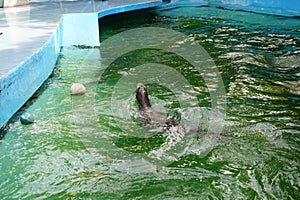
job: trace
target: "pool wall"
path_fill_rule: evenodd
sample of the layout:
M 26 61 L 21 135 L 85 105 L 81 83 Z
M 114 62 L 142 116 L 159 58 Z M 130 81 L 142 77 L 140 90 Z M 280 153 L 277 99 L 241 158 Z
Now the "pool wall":
M 300 1 L 298 0 L 208 0 L 209 4 L 209 5 L 214 6 L 222 7 L 232 9 L 249 11 L 258 13 L 269 14 L 288 16 L 300 16 Z
M 229 9 L 249 11 L 258 13 L 267 14 L 286 16 L 292 17 L 293 16 L 300 16 L 300 0 L 170 0 L 170 4 L 165 4 L 164 7 L 168 9 L 171 8 L 183 6 L 204 6 L 202 5 L 220 7 Z
M 162 9 L 170 9 L 178 7 L 191 6 L 208 6 L 209 2 L 208 0 L 172 0 L 168 1 L 165 2 L 169 2 L 161 6 Z
M 1 110 L 0 115 L 0 128 L 4 126 L 7 122 L 23 105 L 37 90 L 50 75 L 54 67 L 62 45 L 62 36 L 63 28 L 62 24 L 63 20 L 62 20 L 57 27 L 55 32 L 51 36 L 49 39 L 38 51 L 8 73 L 0 78 L 0 106 Z
M 99 36 L 98 19 L 98 13 L 77 13 L 75 14 L 67 14 L 63 15 L 62 19 L 63 23 L 63 29 L 62 42 L 62 46 L 80 45 L 93 46 L 99 46 L 100 44 Z

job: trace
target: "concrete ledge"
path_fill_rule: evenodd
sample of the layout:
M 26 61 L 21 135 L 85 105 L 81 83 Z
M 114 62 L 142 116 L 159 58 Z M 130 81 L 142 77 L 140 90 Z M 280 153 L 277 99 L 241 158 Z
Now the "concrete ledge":
M 43 45 L 39 51 L 34 54 L 22 63 L 6 74 L 0 79 L 0 105 L 1 109 L 0 118 L 0 128 L 4 126 L 17 110 L 21 108 L 23 105 L 36 91 L 50 75 L 56 62 L 57 58 L 59 54 L 62 41 L 62 23 L 60 23 L 57 28 L 55 32 L 51 35 L 50 39 Z
M 0 0 L 0 8 L 3 7 L 3 8 L 8 7 L 12 7 L 16 6 L 27 5 L 29 4 L 29 0 Z
M 157 6 L 162 6 L 162 2 L 158 2 L 152 1 L 153 2 L 144 3 L 130 4 L 132 5 L 121 6 L 110 9 L 106 9 L 101 12 L 98 13 L 98 17 L 99 19 L 106 16 L 119 13 L 127 12 L 131 11 L 144 9 L 148 8 L 159 7 Z

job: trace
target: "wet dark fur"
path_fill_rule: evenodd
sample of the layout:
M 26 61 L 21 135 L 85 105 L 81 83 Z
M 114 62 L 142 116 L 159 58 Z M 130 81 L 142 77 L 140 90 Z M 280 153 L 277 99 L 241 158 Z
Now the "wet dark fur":
M 168 117 L 152 109 L 149 99 L 147 89 L 143 84 L 139 83 L 137 86 L 136 93 L 136 97 L 140 113 L 142 121 L 145 123 L 150 124 L 161 124 L 161 125 L 165 124 L 169 122 Z
M 152 109 L 151 106 L 148 96 L 148 92 L 147 91 L 146 86 L 142 85 L 144 84 L 139 83 L 137 86 L 136 93 L 136 98 L 138 103 L 139 109 L 140 111 L 144 111 L 148 109 Z

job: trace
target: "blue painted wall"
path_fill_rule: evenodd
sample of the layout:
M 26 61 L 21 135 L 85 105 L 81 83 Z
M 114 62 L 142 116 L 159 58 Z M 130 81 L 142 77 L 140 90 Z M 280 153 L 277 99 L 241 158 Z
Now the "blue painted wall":
M 260 13 L 268 14 L 272 14 L 286 16 L 300 16 L 300 0 L 171 0 L 169 4 L 170 8 L 178 6 L 193 6 L 198 4 L 199 5 L 204 5 L 222 7 L 231 9 L 235 9 L 255 12 Z
M 24 103 L 28 100 L 50 75 L 56 62 L 57 58 L 59 54 L 62 41 L 62 25 L 60 22 L 55 32 L 51 36 L 47 42 L 41 47 L 39 51 L 34 54 L 29 58 L 8 73 L 1 77 L 0 82 L 0 128 L 5 125 L 8 121 L 18 109 L 22 107 Z
M 166 1 L 164 2 L 168 2 L 161 6 L 162 9 L 169 9 L 178 7 L 191 6 L 207 6 L 209 2 L 207 1 L 209 0 L 169 0 L 171 1 Z
M 80 45 L 95 46 L 100 46 L 99 39 L 98 17 L 98 13 L 77 13 L 75 14 L 66 14 L 62 17 L 63 25 L 62 46 Z
M 100 12 L 90 13 L 83 13 L 65 14 L 62 19 L 63 21 L 63 25 L 62 46 L 80 45 L 95 46 L 100 46 L 99 40 L 99 36 L 98 19 L 108 15 L 125 12 L 142 9 L 159 6 L 160 6 L 162 2 L 154 1 L 152 2 L 148 2 L 137 4 L 126 5 L 108 9 L 104 10 Z
M 243 10 L 256 12 L 258 13 L 271 14 L 287 16 L 300 16 L 300 0 L 209 0 L 209 5 L 225 7 L 226 8 L 237 9 L 241 9 Z

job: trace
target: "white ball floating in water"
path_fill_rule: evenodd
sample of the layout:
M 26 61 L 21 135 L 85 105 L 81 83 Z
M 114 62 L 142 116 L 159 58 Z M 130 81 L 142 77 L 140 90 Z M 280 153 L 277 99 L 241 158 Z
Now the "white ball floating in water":
M 27 112 L 25 113 L 23 113 L 20 117 L 20 122 L 25 125 L 31 124 L 34 123 L 34 119 L 33 115 Z
M 70 90 L 71 95 L 81 95 L 85 94 L 86 90 L 85 86 L 80 83 L 73 83 L 70 89 Z

